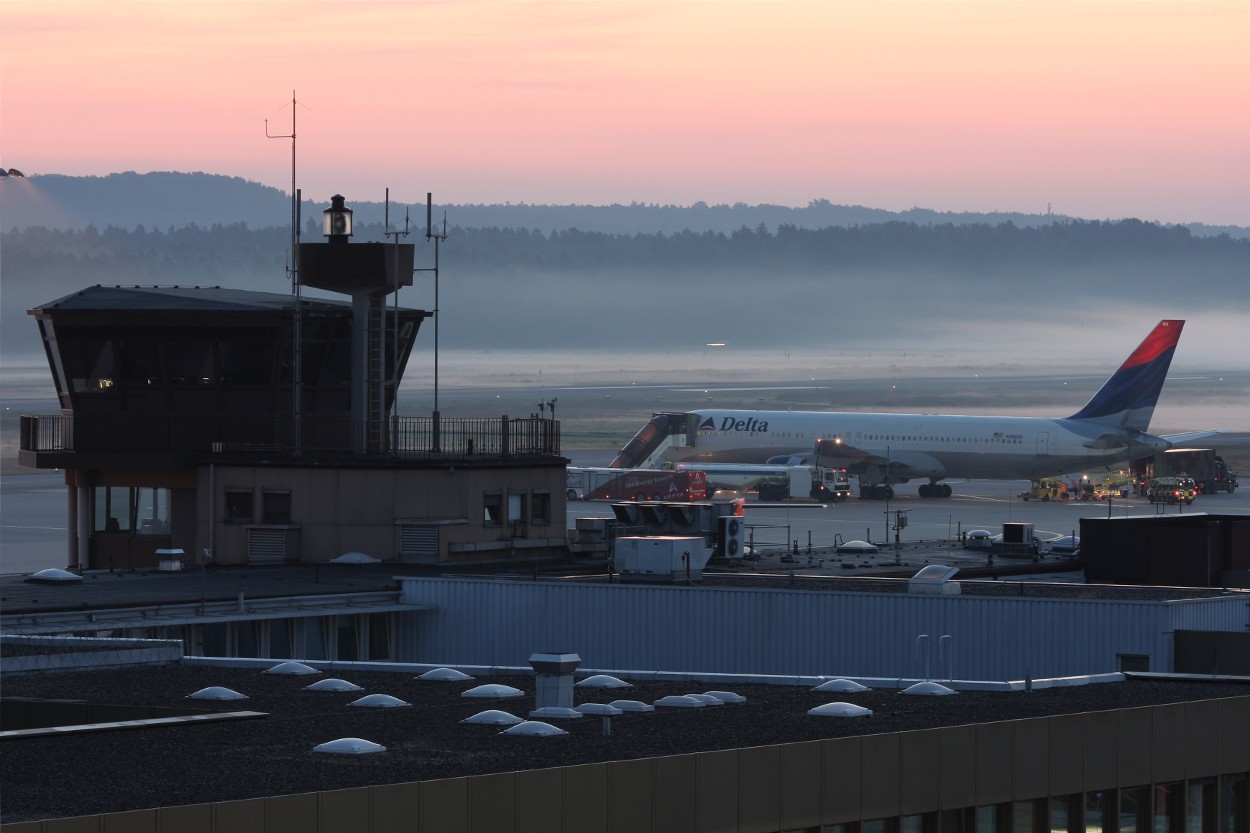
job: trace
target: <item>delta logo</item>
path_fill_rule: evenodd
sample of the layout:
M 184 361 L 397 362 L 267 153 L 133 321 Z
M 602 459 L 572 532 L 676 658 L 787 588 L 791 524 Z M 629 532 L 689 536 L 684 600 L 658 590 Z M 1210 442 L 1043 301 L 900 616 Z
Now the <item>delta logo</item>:
M 754 418 L 738 419 L 731 417 L 722 417 L 718 425 L 714 418 L 708 416 L 699 426 L 698 431 L 743 432 L 768 432 L 768 421 Z

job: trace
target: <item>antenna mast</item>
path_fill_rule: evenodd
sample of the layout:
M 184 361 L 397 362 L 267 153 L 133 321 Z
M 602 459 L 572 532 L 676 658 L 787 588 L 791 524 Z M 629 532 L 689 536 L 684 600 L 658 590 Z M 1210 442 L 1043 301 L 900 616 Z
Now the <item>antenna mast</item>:
M 293 89 L 291 104 L 291 134 L 274 135 L 269 133 L 268 119 L 265 120 L 265 134 L 267 138 L 291 138 L 291 257 L 289 271 L 292 293 L 295 298 L 295 310 L 293 332 L 293 413 L 294 447 L 298 454 L 302 444 L 301 413 L 301 376 L 302 316 L 298 253 L 300 213 L 300 193 L 296 187 L 296 97 Z
M 399 446 L 399 413 L 398 409 L 399 375 L 399 292 L 400 285 L 399 264 L 399 238 L 409 235 L 409 214 L 406 206 L 403 231 L 391 229 L 389 221 L 389 186 L 385 192 L 384 227 L 384 236 L 394 236 L 394 302 L 392 324 L 392 335 L 390 371 L 392 386 L 392 452 L 397 455 Z M 385 384 L 382 384 L 380 396 L 384 397 L 378 412 L 384 411 Z

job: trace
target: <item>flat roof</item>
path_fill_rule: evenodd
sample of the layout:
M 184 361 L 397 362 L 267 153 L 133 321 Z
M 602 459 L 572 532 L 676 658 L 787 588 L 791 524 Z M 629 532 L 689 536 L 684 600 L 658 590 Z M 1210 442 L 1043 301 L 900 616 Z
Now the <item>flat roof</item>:
M 181 311 L 192 312 L 215 311 L 293 311 L 297 302 L 290 293 L 274 293 L 209 286 L 189 286 L 95 285 L 36 307 L 32 311 L 72 311 L 76 312 L 115 311 L 135 312 L 142 311 Z M 301 297 L 301 305 L 310 313 L 320 309 L 351 310 L 351 301 L 343 298 Z
M 149 728 L 3 740 L 0 773 L 5 795 L 0 821 L 12 822 L 544 768 L 1083 712 L 1250 695 L 1250 680 L 1227 682 L 1144 679 L 1020 692 L 965 691 L 951 697 L 908 697 L 890 689 L 848 694 L 812 691 L 808 686 L 682 682 L 640 682 L 623 689 L 575 689 L 575 704 L 628 699 L 651 703 L 664 696 L 726 689 L 746 697 L 746 703 L 689 709 L 664 709 L 612 718 L 611 736 L 603 736 L 599 717 L 551 722 L 569 734 L 551 738 L 518 738 L 499 734 L 501 727 L 459 723 L 475 713 L 496 708 L 524 718 L 535 705 L 532 675 L 482 677 L 461 682 L 421 681 L 414 674 L 338 668 L 316 676 L 277 676 L 252 668 L 180 665 L 72 673 L 13 676 L 5 680 L 5 697 L 71 698 L 96 703 L 205 708 L 222 712 L 253 711 L 269 715 L 238 724 L 200 721 Z M 387 746 L 386 753 L 348 758 L 312 753 L 313 746 L 351 736 Z M 807 710 L 836 700 L 872 709 L 872 717 L 853 719 L 809 717 Z M 505 683 L 525 692 L 520 698 L 485 700 L 461 697 L 462 692 L 484 683 Z M 412 706 L 388 709 L 348 708 L 349 702 L 374 693 L 396 696 Z M 223 686 L 247 695 L 248 699 L 215 703 L 184 698 L 208 686 Z M 364 691 L 338 693 L 306 691 L 308 684 L 333 675 L 363 687 Z M 66 773 L 107 773 L 107 788 L 84 789 L 82 780 Z

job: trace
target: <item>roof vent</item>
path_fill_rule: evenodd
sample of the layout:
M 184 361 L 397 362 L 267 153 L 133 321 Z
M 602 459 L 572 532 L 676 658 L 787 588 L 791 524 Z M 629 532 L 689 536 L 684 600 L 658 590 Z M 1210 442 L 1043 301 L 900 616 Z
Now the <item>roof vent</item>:
M 600 688 L 605 689 L 631 687 L 631 684 L 613 676 L 600 674 L 588 677 L 574 684 L 579 687 Z
M 523 696 L 524 692 L 513 687 L 501 684 L 484 684 L 461 693 L 461 697 L 486 698 L 506 698 Z
M 316 669 L 302 663 L 296 662 L 284 662 L 268 669 L 262 673 L 281 675 L 310 675 L 323 673 Z
M 228 700 L 233 700 L 248 699 L 247 695 L 242 694 L 229 688 L 217 686 L 212 686 L 197 691 L 187 696 L 187 698 L 193 699 L 223 701 Z
M 434 681 L 461 681 L 473 679 L 472 676 L 456 670 L 448 668 L 437 668 L 426 672 L 418 676 L 416 679 Z
M 505 711 L 499 710 L 486 710 L 478 713 L 461 721 L 463 723 L 489 725 L 498 725 L 509 726 L 521 723 L 523 719 Z
M 573 653 L 544 652 L 532 654 L 528 661 L 535 672 L 535 691 L 536 711 L 541 711 L 547 708 L 557 708 L 571 710 L 573 705 L 574 672 L 581 662 L 580 655 Z
M 344 680 L 336 678 L 328 678 L 304 687 L 305 690 L 314 691 L 344 692 L 351 691 L 360 691 L 364 688 Z
M 811 709 L 806 713 L 810 716 L 825 717 L 847 717 L 851 718 L 872 716 L 873 712 L 866 708 L 846 702 L 831 702 Z
M 348 704 L 349 707 L 375 708 L 397 708 L 410 706 L 411 704 L 393 696 L 384 694 L 371 694 L 358 699 Z
M 313 751 L 332 754 L 359 755 L 386 752 L 386 747 L 376 743 L 358 738 L 342 738 L 337 740 L 325 743 L 314 747 Z
M 552 725 L 541 721 L 524 721 L 505 730 L 499 734 L 542 737 L 568 734 L 567 732 Z
M 845 693 L 851 693 L 867 691 L 869 688 L 859 683 L 845 679 L 832 679 L 821 684 L 813 689 L 815 691 Z
M 907 688 L 899 693 L 909 695 L 936 696 L 953 695 L 957 693 L 956 691 L 940 684 L 933 682 L 919 682 Z

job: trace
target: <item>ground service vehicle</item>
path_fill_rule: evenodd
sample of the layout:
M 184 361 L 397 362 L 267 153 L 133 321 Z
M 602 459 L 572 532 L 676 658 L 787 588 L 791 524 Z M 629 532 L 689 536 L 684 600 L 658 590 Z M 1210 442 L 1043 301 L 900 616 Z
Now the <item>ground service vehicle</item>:
M 1069 497 L 1067 483 L 1059 478 L 1042 478 L 1032 482 L 1030 490 L 1022 492 L 1018 495 L 1024 500 L 1037 499 L 1045 502 L 1052 501 L 1067 501 Z
M 760 500 L 771 501 L 810 498 L 825 502 L 845 501 L 850 495 L 850 479 L 846 470 L 809 465 L 763 464 L 705 464 L 694 461 L 675 465 L 674 471 L 700 471 L 705 473 L 708 491 L 714 493 L 719 490 L 757 493 Z
M 1131 472 L 1123 471 L 1107 473 L 1094 483 L 1093 496 L 1095 500 L 1105 500 L 1116 497 L 1128 497 L 1132 492 L 1135 479 Z
M 569 467 L 567 471 L 566 494 L 569 500 L 656 501 L 700 501 L 707 499 L 706 478 L 702 472 L 694 471 Z
M 1221 492 L 1231 493 L 1238 487 L 1237 479 L 1223 459 L 1215 453 L 1214 449 L 1190 448 L 1166 450 L 1155 457 L 1155 476 L 1172 476 L 1187 475 L 1195 479 L 1199 493 L 1206 494 Z
M 1192 504 L 1196 494 L 1196 484 L 1193 478 L 1184 475 L 1156 477 L 1150 484 L 1147 496 L 1151 503 L 1180 504 L 1178 503 Z

